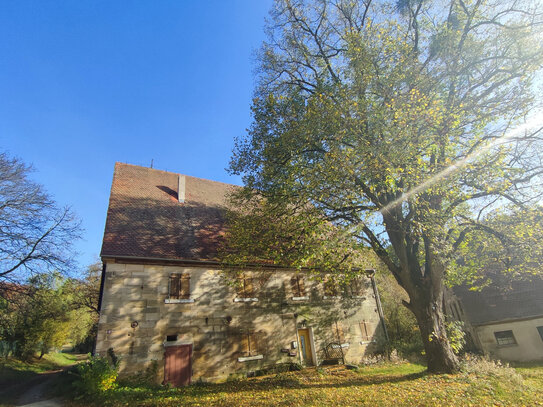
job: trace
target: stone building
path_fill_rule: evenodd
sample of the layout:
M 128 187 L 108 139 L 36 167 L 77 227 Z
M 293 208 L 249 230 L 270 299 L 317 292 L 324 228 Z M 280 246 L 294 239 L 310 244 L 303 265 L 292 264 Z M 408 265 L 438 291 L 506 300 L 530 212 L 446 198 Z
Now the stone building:
M 331 276 L 310 274 L 277 267 L 268 267 L 245 271 L 234 285 L 230 275 L 222 270 L 217 258 L 217 248 L 224 226 L 225 197 L 234 186 L 226 184 L 138 166 L 116 163 L 101 254 L 103 265 L 100 311 L 96 353 L 104 356 L 111 347 L 120 359 L 120 374 L 133 374 L 147 370 L 156 372 L 157 380 L 182 385 L 198 380 L 215 381 L 234 375 L 249 375 L 278 364 L 299 363 L 306 365 L 315 365 L 344 359 L 345 363 L 358 363 L 378 350 L 385 335 L 377 289 L 371 272 L 364 272 L 347 287 L 336 284 Z

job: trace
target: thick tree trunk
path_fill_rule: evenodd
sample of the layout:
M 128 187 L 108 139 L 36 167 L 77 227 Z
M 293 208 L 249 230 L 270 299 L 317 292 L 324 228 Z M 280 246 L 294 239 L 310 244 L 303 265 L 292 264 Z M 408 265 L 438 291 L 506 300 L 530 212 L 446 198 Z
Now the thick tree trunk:
M 428 371 L 432 373 L 453 373 L 459 371 L 459 362 L 450 345 L 447 335 L 444 315 L 442 305 L 442 294 L 433 301 L 421 299 L 411 303 L 410 307 L 415 315 L 421 334 L 423 344 L 425 349 Z
M 432 373 L 453 373 L 459 370 L 459 362 L 452 349 L 446 333 L 446 324 L 443 307 L 445 267 L 438 254 L 439 252 L 434 246 L 432 237 L 426 232 L 422 234 L 423 250 L 419 245 L 419 239 L 413 232 L 397 219 L 402 219 L 403 215 L 399 207 L 383 215 L 388 234 L 396 255 L 399 261 L 399 267 L 390 261 L 387 265 L 400 285 L 404 288 L 409 296 L 410 302 L 405 304 L 415 315 L 420 331 L 426 355 L 428 371 Z M 420 253 L 424 253 L 424 264 L 421 266 Z M 427 201 L 439 201 L 439 197 Z M 439 202 L 435 206 L 439 208 Z

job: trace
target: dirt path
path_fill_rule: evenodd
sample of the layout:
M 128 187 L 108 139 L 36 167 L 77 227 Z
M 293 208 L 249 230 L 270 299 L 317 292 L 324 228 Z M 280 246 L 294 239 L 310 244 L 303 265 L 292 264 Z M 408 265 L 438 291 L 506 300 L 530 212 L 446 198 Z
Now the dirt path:
M 21 387 L 21 392 L 16 404 L 18 406 L 47 407 L 53 407 L 62 406 L 61 400 L 55 399 L 48 399 L 48 389 L 63 370 L 49 371 L 41 374 L 22 386 Z

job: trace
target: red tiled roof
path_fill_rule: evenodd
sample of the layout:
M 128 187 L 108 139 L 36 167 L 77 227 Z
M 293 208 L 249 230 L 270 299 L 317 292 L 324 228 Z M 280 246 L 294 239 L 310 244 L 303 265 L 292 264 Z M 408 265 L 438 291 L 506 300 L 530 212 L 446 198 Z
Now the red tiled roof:
M 118 257 L 123 256 L 183 260 L 215 260 L 219 243 L 223 234 L 225 201 L 227 194 L 237 187 L 227 184 L 193 177 L 185 175 L 185 203 L 178 202 L 178 178 L 180 174 L 116 162 L 101 253 L 101 257 Z

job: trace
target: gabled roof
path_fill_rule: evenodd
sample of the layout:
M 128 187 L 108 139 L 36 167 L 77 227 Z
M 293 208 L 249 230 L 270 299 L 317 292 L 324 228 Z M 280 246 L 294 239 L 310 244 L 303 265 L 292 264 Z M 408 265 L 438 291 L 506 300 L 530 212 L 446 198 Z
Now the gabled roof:
M 460 298 L 465 312 L 470 322 L 474 325 L 489 324 L 489 323 L 543 316 L 543 279 L 539 277 L 534 277 L 528 280 L 522 280 L 510 282 L 507 288 L 494 284 L 484 288 L 480 291 L 472 291 L 465 287 L 456 287 L 454 290 L 455 295 Z
M 210 261 L 216 260 L 217 250 L 224 232 L 224 219 L 226 199 L 229 192 L 237 187 L 231 185 L 189 176 L 185 176 L 185 199 L 183 204 L 178 201 L 178 181 L 180 174 L 127 164 L 116 163 L 112 185 L 102 248 L 101 257 L 132 257 L 173 260 Z

